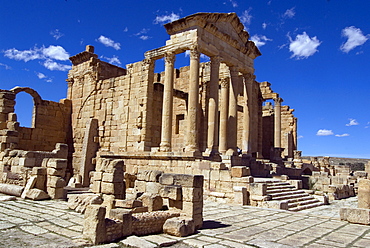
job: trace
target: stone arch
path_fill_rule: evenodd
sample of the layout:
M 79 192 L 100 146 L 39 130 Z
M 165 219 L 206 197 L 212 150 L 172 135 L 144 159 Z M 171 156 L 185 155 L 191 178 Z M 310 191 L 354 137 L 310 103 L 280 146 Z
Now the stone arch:
M 36 123 L 35 119 L 37 114 L 38 106 L 41 105 L 42 101 L 43 101 L 40 95 L 34 90 L 28 87 L 19 87 L 17 86 L 10 90 L 12 92 L 16 95 L 19 93 L 24 92 L 30 95 L 33 99 L 34 104 L 33 108 L 33 112 L 32 119 L 31 128 L 35 128 L 35 123 Z
M 35 105 L 37 105 L 41 104 L 42 100 L 41 96 L 34 90 L 28 87 L 21 87 L 17 86 L 10 90 L 12 92 L 16 94 L 20 93 L 21 92 L 25 92 L 31 95 L 33 98 Z

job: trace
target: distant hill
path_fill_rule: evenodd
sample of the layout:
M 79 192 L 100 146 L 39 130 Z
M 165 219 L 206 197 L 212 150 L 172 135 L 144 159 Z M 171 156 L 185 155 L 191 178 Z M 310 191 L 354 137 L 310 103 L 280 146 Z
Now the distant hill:
M 342 165 L 349 165 L 351 166 L 351 170 L 356 170 L 354 171 L 360 170 L 364 170 L 365 165 L 370 161 L 370 159 L 351 158 L 332 157 L 330 157 L 329 160 L 331 165 L 339 166 Z M 311 158 L 311 156 L 302 156 L 302 159 L 306 159 L 310 160 Z M 320 160 L 324 157 L 322 156 L 321 156 L 316 157 Z

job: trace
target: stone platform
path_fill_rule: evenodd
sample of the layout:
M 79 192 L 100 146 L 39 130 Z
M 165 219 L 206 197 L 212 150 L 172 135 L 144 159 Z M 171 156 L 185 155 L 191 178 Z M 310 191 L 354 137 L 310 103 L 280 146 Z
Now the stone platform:
M 247 206 L 234 206 L 211 202 L 204 202 L 204 228 L 194 235 L 182 238 L 178 238 L 163 234 L 153 235 L 142 237 L 131 236 L 117 243 L 108 244 L 95 247 L 124 247 L 128 245 L 140 247 L 152 247 L 167 246 L 179 248 L 196 247 L 216 248 L 221 247 L 369 247 L 370 241 L 370 226 L 352 224 L 339 220 L 339 211 L 336 207 L 344 206 L 348 207 L 356 205 L 356 197 L 343 200 L 334 201 L 332 205 L 315 208 L 297 213 L 283 210 L 266 209 Z M 36 201 L 22 200 L 18 198 L 17 201 L 0 201 L 0 247 L 87 247 L 86 243 L 81 239 L 83 216 L 68 209 L 65 201 Z

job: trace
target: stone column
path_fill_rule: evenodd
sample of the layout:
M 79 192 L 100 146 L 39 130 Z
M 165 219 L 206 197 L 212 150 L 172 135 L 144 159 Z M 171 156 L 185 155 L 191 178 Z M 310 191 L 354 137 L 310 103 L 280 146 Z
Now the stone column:
M 277 148 L 281 148 L 281 102 L 283 102 L 283 99 L 279 97 L 275 98 L 274 101 L 275 105 L 274 110 L 274 147 Z
M 219 79 L 219 70 L 221 59 L 219 56 L 212 56 L 211 59 L 211 67 L 210 78 L 209 89 L 210 87 L 209 94 L 209 105 L 208 122 L 207 145 L 207 151 L 211 154 L 218 154 L 218 147 L 217 143 L 218 135 L 218 109 Z
M 230 155 L 236 155 L 237 153 L 237 102 L 238 90 L 237 92 L 238 87 L 239 77 L 237 67 L 232 66 L 234 67 L 230 67 L 230 71 L 231 81 L 229 93 L 229 110 L 228 131 L 228 149 L 227 154 Z
M 243 92 L 244 97 L 243 116 L 243 127 L 242 136 L 243 134 L 242 150 L 243 154 L 249 154 L 251 151 L 251 137 L 250 137 L 252 125 L 250 125 L 251 121 L 251 115 L 252 101 L 251 97 L 252 91 L 252 85 L 255 78 L 255 76 L 251 74 L 245 74 L 243 75 L 244 79 L 244 83 Z
M 163 104 L 162 121 L 161 136 L 160 151 L 166 152 L 171 151 L 172 127 L 173 102 L 173 91 L 174 71 L 175 53 L 167 53 L 165 56 L 165 74 L 164 83 Z
M 187 131 L 186 135 L 187 139 L 185 151 L 191 152 L 195 152 L 199 151 L 198 144 L 198 133 L 197 116 L 199 101 L 199 62 L 200 54 L 196 47 L 193 47 L 190 51 L 190 69 L 188 101 L 187 125 Z
M 227 77 L 228 78 L 223 78 L 221 81 L 221 94 L 220 92 L 221 98 L 220 120 L 219 137 L 219 151 L 223 154 L 225 154 L 227 150 L 227 141 L 228 115 L 229 95 L 229 83 L 230 79 Z

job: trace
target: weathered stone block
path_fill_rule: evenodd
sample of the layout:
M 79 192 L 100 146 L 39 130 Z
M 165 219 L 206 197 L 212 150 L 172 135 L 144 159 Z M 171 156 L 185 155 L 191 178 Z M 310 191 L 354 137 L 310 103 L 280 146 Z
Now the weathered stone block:
M 183 201 L 194 202 L 204 201 L 203 200 L 203 188 L 197 188 L 187 187 L 183 187 L 182 190 L 182 197 Z
M 94 244 L 104 243 L 106 240 L 106 227 L 105 222 L 106 208 L 99 205 L 91 205 L 86 208 L 86 209 L 84 217 L 83 236 L 83 238 L 89 240 Z
M 159 178 L 163 173 L 163 171 L 155 170 L 144 170 L 146 171 L 139 172 L 137 176 L 137 179 L 142 181 L 151 182 L 159 182 Z
M 142 202 L 138 200 L 122 200 L 116 199 L 115 202 L 115 207 L 121 208 L 125 208 L 129 209 L 137 207 L 141 207 L 142 206 Z
M 26 198 L 28 198 L 34 200 L 42 200 L 49 199 L 50 197 L 45 191 L 38 189 L 31 189 L 26 192 Z
M 102 181 L 105 182 L 110 182 L 114 183 L 119 182 L 123 182 L 124 178 L 123 173 L 108 173 L 106 172 L 102 174 Z
M 65 159 L 49 159 L 47 163 L 47 167 L 57 169 L 66 169 L 67 167 L 67 160 Z
M 55 176 L 64 177 L 65 175 L 65 170 L 63 169 L 47 168 L 47 175 L 51 176 Z
M 358 208 L 370 209 L 370 179 L 360 179 L 358 182 Z
M 161 210 L 163 206 L 163 200 L 161 196 L 154 194 L 148 194 L 146 193 L 144 194 L 138 198 L 138 200 L 142 201 L 143 205 L 144 206 L 148 207 L 148 211 L 154 211 Z
M 235 166 L 231 167 L 231 176 L 234 177 L 239 177 L 250 176 L 250 168 L 245 166 Z
M 124 182 L 118 182 L 114 183 L 102 182 L 101 185 L 101 193 L 106 194 L 124 194 L 125 190 L 125 186 Z
M 152 182 L 146 182 L 146 190 L 145 192 L 149 194 L 159 194 L 160 190 L 162 189 L 162 185 L 160 183 Z
M 182 212 L 185 214 L 192 216 L 192 215 L 201 214 L 203 213 L 203 201 L 199 202 L 188 202 L 184 201 L 183 203 L 183 207 Z
M 60 177 L 56 176 L 48 176 L 47 179 L 47 187 L 61 188 L 66 186 L 66 183 L 64 179 Z
M 136 192 L 146 192 L 146 182 L 144 181 L 140 181 L 136 180 L 135 182 L 135 186 L 134 188 Z
M 52 199 L 66 199 L 67 192 L 64 188 L 60 188 L 48 187 L 47 190 L 48 193 Z
M 163 232 L 172 235 L 180 237 L 184 237 L 193 234 L 195 231 L 195 224 L 193 219 L 191 218 L 177 217 L 172 217 L 174 218 L 167 219 L 163 226 Z
M 247 205 L 251 204 L 249 202 L 249 192 L 248 192 L 246 187 L 239 186 L 235 186 L 233 187 L 234 193 L 234 203 L 236 204 Z
M 181 186 L 177 185 L 165 185 L 160 191 L 160 196 L 166 198 L 168 198 L 174 200 L 181 200 L 182 198 L 182 191 Z
M 32 167 L 36 166 L 35 162 L 36 162 L 35 158 L 19 158 L 19 165 L 23 167 Z
M 341 220 L 343 220 L 347 221 L 351 223 L 355 223 L 359 224 L 370 225 L 370 209 L 356 208 L 341 208 L 340 211 L 340 216 Z
M 91 187 L 92 192 L 96 193 L 100 193 L 101 191 L 101 183 L 103 182 L 99 181 L 94 181 Z
M 262 196 L 266 195 L 267 189 L 267 184 L 263 183 L 250 183 L 249 186 L 249 191 L 250 195 L 255 195 Z
M 47 171 L 47 168 L 43 167 L 33 167 L 32 170 L 32 175 L 46 175 Z
M 180 174 L 176 174 L 174 178 L 174 183 L 175 185 L 179 185 L 187 187 L 191 187 L 202 188 L 203 186 L 203 175 L 198 175 Z
M 24 189 L 24 187 L 16 185 L 4 184 L 0 184 L 0 193 L 3 193 L 9 195 L 17 196 L 21 196 L 22 193 Z

